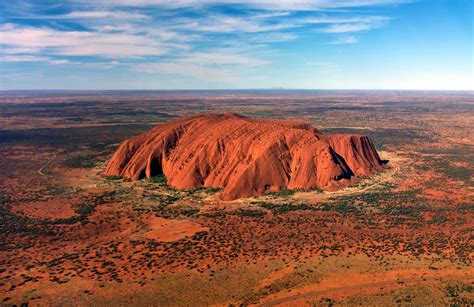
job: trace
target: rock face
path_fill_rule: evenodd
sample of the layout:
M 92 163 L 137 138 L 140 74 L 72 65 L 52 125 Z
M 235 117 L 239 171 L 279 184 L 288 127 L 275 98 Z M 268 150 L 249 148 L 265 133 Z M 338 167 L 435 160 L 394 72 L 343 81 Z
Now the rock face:
M 136 180 L 161 174 L 165 175 L 170 186 L 179 189 L 189 189 L 198 187 L 221 188 L 222 192 L 220 196 L 223 200 L 228 200 L 259 195 L 265 192 L 274 192 L 284 188 L 305 190 L 317 188 L 322 189 L 332 189 L 343 186 L 352 176 L 367 175 L 382 168 L 382 162 L 371 140 L 367 136 L 342 134 L 330 135 L 321 134 L 316 128 L 302 122 L 283 120 L 262 120 L 252 119 L 235 114 L 207 114 L 198 116 L 184 118 L 156 126 L 147 132 L 124 141 L 114 154 L 105 171 L 106 175 L 116 175 Z

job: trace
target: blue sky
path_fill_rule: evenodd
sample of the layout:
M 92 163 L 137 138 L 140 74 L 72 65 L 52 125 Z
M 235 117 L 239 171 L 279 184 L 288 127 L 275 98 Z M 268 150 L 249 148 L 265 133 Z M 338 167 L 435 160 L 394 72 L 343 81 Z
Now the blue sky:
M 473 0 L 467 0 L 240 0 L 71 0 L 67 1 L 39 0 L 0 1 L 0 89 L 227 89 L 252 88 L 365 89 L 436 89 L 443 90 L 474 89 L 473 62 Z

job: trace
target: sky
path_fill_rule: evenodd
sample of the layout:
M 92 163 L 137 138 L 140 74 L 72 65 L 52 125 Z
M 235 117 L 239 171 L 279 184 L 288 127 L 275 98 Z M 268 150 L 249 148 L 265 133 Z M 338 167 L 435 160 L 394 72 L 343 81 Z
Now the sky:
M 414 89 L 437 90 L 474 90 L 473 0 L 225 0 L 10 0 L 0 2 L 0 90 L 25 89 L 243 89 L 270 88 L 309 89 Z

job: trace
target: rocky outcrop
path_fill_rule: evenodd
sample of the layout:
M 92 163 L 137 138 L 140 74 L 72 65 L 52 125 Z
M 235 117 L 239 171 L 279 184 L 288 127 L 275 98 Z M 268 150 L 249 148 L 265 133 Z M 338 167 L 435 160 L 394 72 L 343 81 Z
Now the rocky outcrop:
M 207 114 L 198 116 L 184 118 L 156 126 L 149 131 L 125 141 L 120 145 L 107 166 L 106 175 L 116 175 L 136 180 L 161 174 L 165 175 L 170 186 L 179 189 L 189 189 L 203 186 L 222 189 L 221 198 L 227 200 L 254 196 L 283 189 L 332 189 L 342 186 L 354 176 L 368 175 L 382 168 L 382 162 L 372 141 L 367 136 L 339 134 L 326 136 L 310 125 L 297 121 L 252 119 L 235 114 Z

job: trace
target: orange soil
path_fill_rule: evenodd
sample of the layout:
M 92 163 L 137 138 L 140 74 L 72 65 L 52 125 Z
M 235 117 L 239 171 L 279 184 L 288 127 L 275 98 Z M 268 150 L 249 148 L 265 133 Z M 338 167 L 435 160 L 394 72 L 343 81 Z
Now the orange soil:
M 149 217 L 146 222 L 150 230 L 145 233 L 144 236 L 146 238 L 164 242 L 171 242 L 175 241 L 191 236 L 200 231 L 208 231 L 208 227 L 203 227 L 199 224 L 188 220 L 169 220 L 164 218 L 156 217 Z
M 313 292 L 323 291 L 347 287 L 353 287 L 355 288 L 340 291 L 336 291 L 329 296 L 334 297 L 343 297 L 356 294 L 362 290 L 370 292 L 376 292 L 380 290 L 380 286 L 370 287 L 371 282 L 375 284 L 383 282 L 400 281 L 400 282 L 421 279 L 428 279 L 448 277 L 451 278 L 463 278 L 474 279 L 474 269 L 466 269 L 462 270 L 450 269 L 443 269 L 442 272 L 424 269 L 401 269 L 375 274 L 362 274 L 358 273 L 346 274 L 339 276 L 331 276 L 326 278 L 319 283 L 310 285 L 288 292 L 280 292 L 265 298 L 263 304 L 275 305 L 271 303 L 280 299 L 289 298 L 288 301 L 277 304 L 274 306 L 305 306 L 307 297 L 303 298 L 297 297 L 300 295 L 307 295 Z M 322 295 L 315 294 L 314 298 Z M 354 285 L 361 285 L 360 289 Z M 382 286 L 385 288 L 391 284 Z
M 25 203 L 15 204 L 17 205 L 13 206 L 11 211 L 15 214 L 20 214 L 26 216 L 30 218 L 47 219 L 63 219 L 72 217 L 76 214 L 72 208 L 71 204 L 68 200 L 64 199 L 51 199 L 53 200 L 39 202 Z
M 295 270 L 295 266 L 293 265 L 288 265 L 288 266 L 273 272 L 266 278 L 260 281 L 256 289 L 261 289 L 272 284 L 273 283 L 278 280 L 293 272 Z

